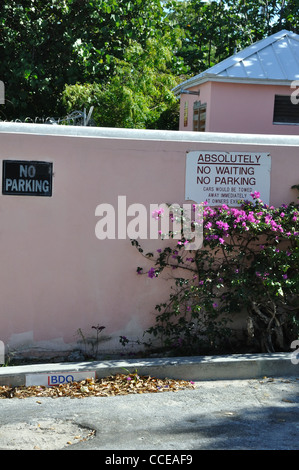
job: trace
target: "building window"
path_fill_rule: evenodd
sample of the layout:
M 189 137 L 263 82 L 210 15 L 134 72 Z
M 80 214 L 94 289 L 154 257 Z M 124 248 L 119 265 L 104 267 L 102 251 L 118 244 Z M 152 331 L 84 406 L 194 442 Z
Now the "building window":
M 184 105 L 184 127 L 187 127 L 188 125 L 188 102 L 186 101 Z
M 299 124 L 299 104 L 293 104 L 289 95 L 275 95 L 274 110 L 273 120 L 273 124 Z
M 193 131 L 203 132 L 205 131 L 206 123 L 206 104 L 201 104 L 201 102 L 197 100 L 194 104 L 193 109 Z

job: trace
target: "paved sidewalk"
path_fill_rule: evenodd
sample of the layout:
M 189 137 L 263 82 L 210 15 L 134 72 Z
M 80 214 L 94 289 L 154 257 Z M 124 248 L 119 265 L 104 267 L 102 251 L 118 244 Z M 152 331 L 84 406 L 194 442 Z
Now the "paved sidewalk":
M 187 380 L 215 380 L 259 378 L 265 376 L 293 376 L 299 373 L 299 364 L 295 364 L 293 353 L 274 353 L 272 354 L 242 354 L 215 356 L 175 357 L 162 358 L 109 360 L 93 362 L 39 364 L 24 366 L 4 367 L 0 368 L 0 385 L 8 385 L 12 386 L 25 385 L 28 374 L 45 374 L 50 373 L 67 374 L 73 372 L 95 371 L 98 378 L 104 377 L 117 373 L 124 373 L 124 369 L 133 372 L 137 370 L 140 375 L 150 375 L 162 378 L 169 378 Z
M 55 399 L 31 397 L 20 400 L 16 398 L 0 400 L 0 450 L 10 449 L 73 450 L 101 450 L 98 463 L 110 463 L 102 459 L 110 459 L 122 450 L 127 456 L 134 455 L 140 459 L 131 466 L 141 466 L 142 461 L 160 453 L 162 460 L 169 451 L 175 452 L 180 457 L 198 450 L 257 450 L 261 449 L 278 450 L 299 450 L 299 366 L 294 364 L 289 369 L 286 362 L 282 374 L 280 369 L 287 356 L 276 356 L 276 371 L 269 357 L 257 355 L 247 371 L 252 376 L 237 378 L 238 374 L 246 375 L 243 367 L 238 367 L 235 357 L 227 357 L 225 361 L 231 365 L 223 368 L 223 357 L 200 361 L 206 374 L 222 370 L 222 376 L 214 380 L 204 377 L 194 378 L 201 366 L 197 363 L 197 372 L 192 368 L 200 358 L 174 358 L 155 360 L 151 368 L 165 377 L 166 363 L 172 366 L 172 378 L 195 379 L 196 388 L 175 392 L 75 399 L 64 397 Z M 139 361 L 138 373 L 142 374 L 142 362 L 144 368 L 150 367 L 148 361 Z M 135 367 L 136 361 L 126 362 L 128 368 Z M 0 380 L 5 379 L 4 370 L 0 370 Z M 64 364 L 55 367 L 51 365 L 49 369 L 65 368 Z M 220 361 L 222 369 L 212 365 Z M 102 376 L 108 375 L 106 364 Z M 113 367 L 123 367 L 123 363 L 114 364 Z M 149 451 L 144 457 L 141 450 Z M 68 367 L 83 368 L 73 364 Z M 108 371 L 113 372 L 112 363 Z M 269 373 L 262 375 L 267 368 Z M 208 371 L 208 362 L 212 370 Z
M 157 394 L 130 395 L 110 397 L 95 397 L 79 399 L 63 398 L 28 398 L 21 400 L 15 398 L 0 400 L 0 450 L 9 449 L 29 449 L 54 450 L 58 449 L 79 450 L 102 450 L 102 455 L 112 456 L 110 451 L 137 451 L 146 450 L 152 453 L 171 451 L 186 454 L 191 451 L 224 449 L 243 450 L 299 450 L 299 380 L 295 378 L 276 378 L 259 380 L 209 381 L 197 382 L 196 390 L 187 390 Z M 84 434 L 89 438 L 83 442 Z

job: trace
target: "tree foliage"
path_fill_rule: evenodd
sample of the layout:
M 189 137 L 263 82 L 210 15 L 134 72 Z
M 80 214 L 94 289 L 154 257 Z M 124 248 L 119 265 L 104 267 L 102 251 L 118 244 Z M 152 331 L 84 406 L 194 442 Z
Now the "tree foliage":
M 157 36 L 162 28 L 163 11 L 160 0 L 134 0 L 130 1 L 102 0 L 83 1 L 79 0 L 52 0 L 45 2 L 41 0 L 3 0 L 0 5 L 1 32 L 0 39 L 0 51 L 1 55 L 0 76 L 6 87 L 6 96 L 10 103 L 3 111 L 7 118 L 20 118 L 63 113 L 61 95 L 65 86 L 77 83 L 91 83 L 105 81 L 115 73 L 114 67 L 115 59 L 121 60 L 131 40 L 137 41 L 143 46 L 148 38 Z
M 167 40 L 164 36 L 160 41 L 154 38 L 147 39 L 144 49 L 139 42 L 132 42 L 124 52 L 124 56 L 122 60 L 114 58 L 113 62 L 114 74 L 109 80 L 100 83 L 84 84 L 79 84 L 67 86 L 63 95 L 63 101 L 68 112 L 77 109 L 87 108 L 94 106 L 93 118 L 97 126 L 112 127 L 141 128 L 161 128 L 161 119 L 165 119 L 162 128 L 178 128 L 178 102 L 170 91 L 177 83 L 173 74 L 168 70 L 167 66 L 171 61 L 172 53 L 171 49 L 167 44 Z
M 0 110 L 2 119 L 20 119 L 39 116 L 63 116 L 72 104 L 87 102 L 96 94 L 99 105 L 96 112 L 100 124 L 125 126 L 175 128 L 177 120 L 177 107 L 170 97 L 173 83 L 191 75 L 197 74 L 255 41 L 284 28 L 295 32 L 299 32 L 298 0 L 213 0 L 209 1 L 195 0 L 84 0 L 3 0 L 0 4 L 0 79 L 5 83 L 6 103 Z M 165 67 L 161 69 L 163 54 L 165 52 Z M 148 90 L 141 93 L 142 83 Z
M 282 29 L 287 29 L 299 33 L 298 0 L 212 0 L 207 2 L 200 0 L 186 0 L 169 2 L 169 17 L 175 26 L 179 26 L 186 33 L 182 45 L 178 53 L 183 59 L 191 74 L 197 74 L 255 42 Z

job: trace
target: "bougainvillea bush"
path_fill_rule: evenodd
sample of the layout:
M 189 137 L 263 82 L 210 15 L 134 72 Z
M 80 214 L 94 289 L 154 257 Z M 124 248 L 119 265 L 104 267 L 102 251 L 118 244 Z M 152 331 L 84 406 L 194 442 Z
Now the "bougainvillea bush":
M 289 351 L 291 342 L 299 337 L 299 206 L 295 203 L 275 207 L 264 204 L 256 191 L 250 201 L 245 201 L 237 208 L 229 208 L 226 204 L 219 207 L 210 207 L 204 203 L 201 222 L 203 226 L 203 243 L 200 249 L 192 251 L 186 249 L 186 244 L 191 242 L 183 237 L 179 240 L 171 240 L 173 244 L 154 253 L 144 254 L 142 248 L 136 240 L 131 241 L 143 255 L 153 261 L 153 267 L 145 272 L 140 266 L 136 272 L 150 276 L 153 282 L 159 282 L 158 278 L 163 271 L 168 270 L 172 273 L 173 283 L 168 300 L 156 306 L 157 313 L 155 324 L 144 333 L 153 338 L 159 339 L 166 348 L 180 354 L 199 354 L 209 352 L 222 353 L 231 345 L 239 344 L 240 350 L 235 352 L 247 351 L 262 352 Z M 243 330 L 244 338 L 239 339 L 237 343 L 233 339 L 230 323 L 241 311 L 246 318 L 246 326 Z M 126 342 L 126 338 L 121 338 L 122 342 Z

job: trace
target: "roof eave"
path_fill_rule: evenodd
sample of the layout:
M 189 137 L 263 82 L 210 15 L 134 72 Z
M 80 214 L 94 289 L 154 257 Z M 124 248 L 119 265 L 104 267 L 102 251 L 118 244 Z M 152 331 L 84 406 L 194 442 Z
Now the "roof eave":
M 185 82 L 184 82 L 177 86 L 172 90 L 175 95 L 180 95 L 182 92 L 182 90 L 186 90 L 210 81 L 217 82 L 235 83 L 250 84 L 274 85 L 283 86 L 290 86 L 293 80 L 273 79 L 264 79 L 244 77 L 239 77 L 221 76 L 219 75 L 206 73 L 198 77 L 194 77 Z

